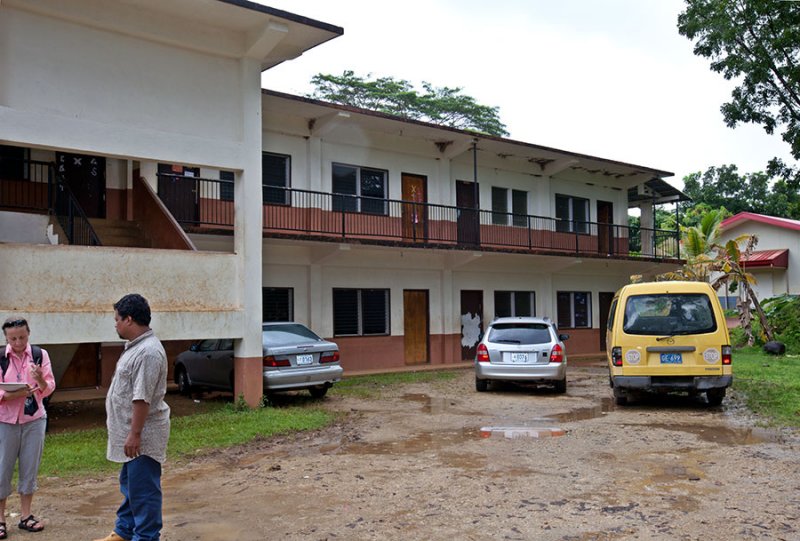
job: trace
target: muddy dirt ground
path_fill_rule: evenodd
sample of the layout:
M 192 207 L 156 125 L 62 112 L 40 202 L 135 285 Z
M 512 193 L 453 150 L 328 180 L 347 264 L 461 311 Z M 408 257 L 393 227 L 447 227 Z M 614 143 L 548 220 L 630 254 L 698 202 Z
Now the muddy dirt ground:
M 330 540 L 467 540 L 490 539 L 585 541 L 624 540 L 799 540 L 800 536 L 800 441 L 796 433 L 763 429 L 730 395 L 720 408 L 708 408 L 702 398 L 672 397 L 653 399 L 622 408 L 613 407 L 604 367 L 570 367 L 568 394 L 559 396 L 547 389 L 507 387 L 487 393 L 476 393 L 472 371 L 464 370 L 454 382 L 401 385 L 387 389 L 380 401 L 343 397 L 332 391 L 323 402 L 327 409 L 348 413 L 340 424 L 320 431 L 264 441 L 165 467 L 163 483 L 165 494 L 163 539 L 170 541 L 207 541 L 289 539 Z M 42 479 L 34 510 L 46 520 L 47 529 L 38 535 L 20 532 L 11 521 L 10 538 L 40 541 L 90 539 L 109 533 L 119 497 L 115 476 L 69 481 Z M 480 430 L 489 427 L 563 429 L 564 436 L 510 438 Z M 172 394 L 168 398 L 177 415 L 203 405 Z M 55 429 L 70 422 L 69 417 L 91 418 L 86 408 L 80 413 L 61 411 L 51 420 Z M 11 496 L 10 509 L 16 509 L 16 496 Z

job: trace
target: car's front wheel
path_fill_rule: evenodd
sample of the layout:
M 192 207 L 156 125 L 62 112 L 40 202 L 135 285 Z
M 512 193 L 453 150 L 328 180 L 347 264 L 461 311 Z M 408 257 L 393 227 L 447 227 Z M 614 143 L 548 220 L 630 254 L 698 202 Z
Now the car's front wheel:
M 185 368 L 181 367 L 177 371 L 175 378 L 179 393 L 185 395 L 189 395 L 192 391 L 192 387 L 188 378 Z
M 475 382 L 476 390 L 476 391 L 480 392 L 484 392 L 488 390 L 488 380 L 476 378 Z

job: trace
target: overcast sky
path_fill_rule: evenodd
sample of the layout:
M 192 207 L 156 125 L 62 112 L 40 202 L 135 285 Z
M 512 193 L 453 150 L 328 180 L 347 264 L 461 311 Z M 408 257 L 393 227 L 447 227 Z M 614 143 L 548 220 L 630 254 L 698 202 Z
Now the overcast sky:
M 719 108 L 729 97 L 733 84 L 709 69 L 707 60 L 692 54 L 693 44 L 677 32 L 677 17 L 685 4 L 680 0 L 410 0 L 389 3 L 348 0 L 260 0 L 263 4 L 345 28 L 343 35 L 263 74 L 262 87 L 302 95 L 311 92 L 310 78 L 317 73 L 341 74 L 347 68 L 362 76 L 390 76 L 417 84 L 424 80 L 436 86 L 458 87 L 484 105 L 497 106 L 512 139 L 660 169 L 676 174 L 666 180 L 681 188 L 684 175 L 716 165 L 735 163 L 743 173 L 763 170 L 771 157 L 778 156 L 791 162 L 789 148 L 778 135 L 768 136 L 760 126 L 742 125 L 733 130 L 725 126 Z

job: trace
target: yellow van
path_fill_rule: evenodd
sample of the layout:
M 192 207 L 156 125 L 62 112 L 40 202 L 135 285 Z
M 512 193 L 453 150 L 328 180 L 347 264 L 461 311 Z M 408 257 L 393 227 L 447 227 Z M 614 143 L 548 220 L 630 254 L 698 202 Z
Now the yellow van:
M 640 393 L 649 391 L 660 392 L 686 392 L 690 394 L 705 393 L 709 404 L 715 407 L 721 403 L 732 380 L 732 352 L 725 318 L 717 296 L 709 284 L 702 282 L 667 281 L 633 284 L 622 287 L 616 294 L 611 304 L 607 329 L 607 353 L 611 387 L 617 404 L 623 405 Z

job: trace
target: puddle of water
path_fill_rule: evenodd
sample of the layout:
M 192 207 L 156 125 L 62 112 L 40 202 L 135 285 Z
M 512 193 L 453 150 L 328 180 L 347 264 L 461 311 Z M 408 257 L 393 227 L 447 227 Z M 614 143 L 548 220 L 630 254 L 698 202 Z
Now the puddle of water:
M 343 452 L 361 455 L 379 454 L 384 455 L 394 455 L 418 453 L 437 450 L 447 446 L 456 445 L 479 438 L 479 430 L 475 428 L 465 428 L 460 430 L 429 432 L 422 432 L 404 439 L 386 442 L 355 442 L 342 447 Z
M 666 430 L 693 434 L 705 441 L 722 444 L 747 445 L 770 442 L 775 443 L 783 442 L 784 438 L 780 433 L 771 430 L 759 428 L 734 428 L 722 426 L 685 425 L 675 424 L 651 424 L 650 427 L 659 428 Z
M 601 399 L 600 403 L 592 406 L 576 408 L 566 412 L 553 414 L 546 416 L 546 419 L 553 420 L 560 422 L 572 422 L 598 418 L 612 410 L 615 409 L 613 399 L 606 397 Z
M 432 397 L 428 395 L 420 393 L 410 393 L 402 396 L 404 400 L 421 403 L 421 410 L 423 413 L 434 414 L 439 414 L 453 411 L 453 407 L 455 404 L 452 400 L 441 397 Z

